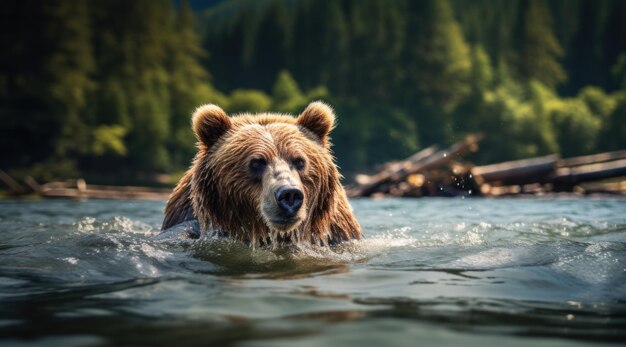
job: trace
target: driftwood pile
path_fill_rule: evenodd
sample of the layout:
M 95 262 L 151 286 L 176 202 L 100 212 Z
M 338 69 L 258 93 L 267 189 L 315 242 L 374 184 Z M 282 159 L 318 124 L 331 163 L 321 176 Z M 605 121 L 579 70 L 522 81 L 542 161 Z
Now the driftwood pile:
M 480 189 L 482 194 L 492 196 L 522 194 L 540 194 L 554 192 L 572 192 L 580 194 L 602 193 L 617 194 L 626 194 L 626 150 L 562 159 L 557 154 L 543 157 L 475 167 L 471 171 Z
M 399 196 L 406 197 L 471 195 L 477 187 L 473 183 L 471 171 L 473 165 L 467 162 L 462 161 L 463 156 L 477 151 L 481 137 L 472 135 L 456 143 L 446 150 L 441 150 L 435 145 L 418 152 L 402 161 L 389 163 L 384 166 L 383 170 L 372 176 L 362 175 L 357 175 L 356 180 L 357 186 L 347 190 L 348 197 L 362 197 Z
M 84 179 L 69 180 L 57 182 L 51 182 L 40 185 L 31 177 L 27 177 L 24 181 L 25 186 L 20 184 L 5 172 L 0 169 L 0 180 L 9 188 L 8 194 L 13 196 L 28 195 L 35 195 L 44 198 L 60 198 L 83 199 L 128 199 L 151 200 L 164 200 L 168 198 L 172 190 L 168 188 L 136 187 L 132 186 L 108 186 L 87 184 Z
M 356 175 L 356 185 L 346 191 L 349 197 L 382 197 L 386 196 L 405 197 L 436 196 L 496 196 L 526 194 L 538 195 L 556 192 L 572 192 L 578 194 L 605 193 L 612 194 L 626 194 L 626 150 L 562 159 L 559 154 L 482 166 L 476 166 L 461 159 L 464 155 L 478 151 L 479 136 L 470 136 L 445 150 L 440 150 L 435 146 L 427 148 L 402 161 L 386 164 L 381 171 L 373 175 Z

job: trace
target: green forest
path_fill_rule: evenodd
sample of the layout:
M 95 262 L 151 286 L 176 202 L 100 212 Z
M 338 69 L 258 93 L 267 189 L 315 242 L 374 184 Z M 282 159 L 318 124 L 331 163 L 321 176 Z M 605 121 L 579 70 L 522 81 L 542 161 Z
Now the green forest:
M 230 113 L 272 111 L 297 114 L 312 100 L 324 100 L 335 108 L 339 123 L 332 135 L 338 163 L 348 178 L 355 172 L 366 171 L 383 162 L 401 158 L 432 144 L 446 145 L 475 132 L 485 134 L 479 151 L 469 159 L 482 164 L 560 152 L 565 157 L 626 148 L 626 1 L 614 0 L 254 0 L 211 1 L 121 0 L 97 1 L 69 0 L 2 1 L 0 73 L 0 168 L 15 175 L 30 175 L 41 181 L 89 175 L 100 181 L 178 172 L 187 168 L 196 150 L 190 127 L 190 114 L 199 104 L 216 103 Z

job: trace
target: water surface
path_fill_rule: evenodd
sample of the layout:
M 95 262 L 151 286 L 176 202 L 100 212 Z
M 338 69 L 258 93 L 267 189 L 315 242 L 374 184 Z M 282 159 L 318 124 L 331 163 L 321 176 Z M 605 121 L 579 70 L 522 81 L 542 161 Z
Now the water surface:
M 626 199 L 545 199 L 541 200 L 501 199 L 365 200 L 351 201 L 365 232 L 366 240 L 343 245 L 334 250 L 310 247 L 299 249 L 255 250 L 228 240 L 188 240 L 158 235 L 164 202 L 120 201 L 0 201 L 0 343 L 4 346 L 208 346 L 324 346 L 463 345 L 552 346 L 593 345 L 626 342 Z

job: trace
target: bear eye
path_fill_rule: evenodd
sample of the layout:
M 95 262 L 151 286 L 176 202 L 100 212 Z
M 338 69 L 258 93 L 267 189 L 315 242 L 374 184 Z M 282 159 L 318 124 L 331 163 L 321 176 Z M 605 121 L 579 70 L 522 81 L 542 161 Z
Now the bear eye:
M 258 174 L 262 173 L 265 169 L 267 165 L 267 163 L 265 159 L 261 158 L 255 158 L 257 159 L 252 159 L 249 164 L 250 171 L 256 174 Z
M 297 170 L 303 170 L 305 167 L 306 163 L 304 159 L 305 158 L 297 157 L 299 158 L 295 158 L 292 163 Z

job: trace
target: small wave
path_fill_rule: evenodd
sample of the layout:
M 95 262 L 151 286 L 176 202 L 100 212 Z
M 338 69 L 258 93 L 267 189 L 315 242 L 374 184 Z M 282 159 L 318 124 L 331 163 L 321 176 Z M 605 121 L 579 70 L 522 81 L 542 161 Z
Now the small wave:
M 132 234 L 137 234 L 147 236 L 155 235 L 158 231 L 150 225 L 144 222 L 133 220 L 129 218 L 121 216 L 116 216 L 104 221 L 98 221 L 93 217 L 85 217 L 74 224 L 77 230 L 82 233 L 103 232 L 109 233 Z
M 348 242 L 332 247 L 305 245 L 252 249 L 243 243 L 226 239 L 203 238 L 199 240 L 191 240 L 180 237 L 181 231 L 162 234 L 157 226 L 143 220 L 120 216 L 82 217 L 72 222 L 40 226 L 45 232 L 27 233 L 29 240 L 16 233 L 20 248 L 15 241 L 9 246 L 16 247 L 15 253 L 28 249 L 27 256 L 20 258 L 25 267 L 35 269 L 45 265 L 51 272 L 66 273 L 78 279 L 88 281 L 112 278 L 156 277 L 164 274 L 184 271 L 221 275 L 272 276 L 304 276 L 340 270 L 354 264 L 363 264 L 367 266 L 410 270 L 431 269 L 453 269 L 478 270 L 517 267 L 551 265 L 588 280 L 597 277 L 594 271 L 603 266 L 608 268 L 606 276 L 620 266 L 608 264 L 616 261 L 610 247 L 615 247 L 613 240 L 622 240 L 626 231 L 626 225 L 609 221 L 583 220 L 571 216 L 551 219 L 522 221 L 456 220 L 449 221 L 431 220 L 418 223 L 407 219 L 404 226 L 391 228 L 364 226 L 365 239 Z M 407 214 L 398 214 L 401 220 L 392 219 L 394 225 L 400 224 Z M 600 243 L 588 244 L 579 240 L 600 239 Z M 583 261 L 591 261 L 593 265 L 586 267 Z M 587 254 L 577 258 L 581 250 Z

